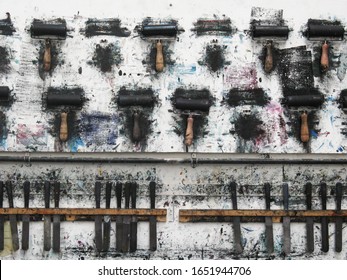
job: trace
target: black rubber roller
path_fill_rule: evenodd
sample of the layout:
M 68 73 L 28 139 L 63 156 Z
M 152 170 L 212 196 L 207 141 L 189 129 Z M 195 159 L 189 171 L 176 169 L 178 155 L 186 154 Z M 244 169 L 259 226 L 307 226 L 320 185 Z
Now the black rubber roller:
M 207 99 L 192 99 L 180 97 L 179 97 L 175 99 L 175 106 L 177 109 L 186 110 L 191 110 L 208 111 L 211 105 L 210 101 Z
M 49 92 L 47 95 L 47 105 L 51 106 L 68 105 L 77 106 L 81 106 L 83 103 L 83 98 L 81 94 L 77 93 L 66 94 L 60 93 Z
M 325 24 L 327 25 L 322 24 L 308 23 L 308 30 L 307 30 L 309 39 L 310 38 L 332 38 L 343 39 L 345 31 L 343 27 L 339 25 Z
M 288 38 L 289 30 L 288 26 L 281 26 L 261 25 L 253 25 L 252 29 L 252 33 L 253 37 L 279 37 Z
M 143 26 L 141 31 L 142 35 L 146 37 L 151 36 L 167 36 L 172 37 L 177 35 L 178 30 L 176 25 L 174 24 L 160 24 L 158 25 L 147 25 Z
M 285 101 L 285 103 L 289 106 L 303 106 L 316 107 L 320 106 L 324 102 L 324 98 L 323 95 L 294 95 L 292 96 L 286 96 Z
M 153 95 L 149 94 L 144 94 L 142 95 L 138 94 L 136 95 L 119 95 L 118 98 L 118 105 L 121 106 L 136 106 L 149 107 L 154 105 L 154 100 Z
M 5 86 L 0 86 L 0 101 L 8 101 L 10 96 L 10 91 L 9 87 Z
M 65 23 L 57 23 L 51 24 L 45 23 L 38 21 L 34 21 L 31 26 L 30 30 L 32 38 L 33 37 L 41 37 L 48 36 L 65 38 L 67 34 L 67 28 Z

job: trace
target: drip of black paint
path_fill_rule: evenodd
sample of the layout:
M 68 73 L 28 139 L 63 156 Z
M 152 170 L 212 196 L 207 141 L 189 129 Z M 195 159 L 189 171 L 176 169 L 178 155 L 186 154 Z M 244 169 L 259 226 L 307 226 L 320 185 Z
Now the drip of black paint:
M 242 115 L 239 115 L 235 122 L 235 130 L 236 134 L 245 140 L 248 140 L 255 139 L 264 134 L 264 131 L 261 126 L 262 126 L 263 122 L 255 115 L 246 115 L 240 114 Z
M 223 47 L 219 45 L 208 45 L 206 48 L 206 55 L 205 60 L 207 65 L 211 71 L 215 72 L 223 68 L 225 62 L 224 53 L 224 47 Z
M 95 50 L 92 60 L 94 65 L 99 68 L 103 72 L 111 72 L 112 70 L 113 65 L 117 65 L 121 63 L 122 59 L 122 58 L 119 47 L 116 46 L 112 44 L 109 44 L 105 46 L 101 46 L 100 44 L 97 44 Z
M 85 37 L 100 36 L 100 35 L 109 36 L 126 37 L 130 36 L 131 32 L 126 28 L 121 26 L 121 20 L 117 19 L 108 19 L 102 20 L 94 19 L 90 19 L 86 22 L 85 33 Z

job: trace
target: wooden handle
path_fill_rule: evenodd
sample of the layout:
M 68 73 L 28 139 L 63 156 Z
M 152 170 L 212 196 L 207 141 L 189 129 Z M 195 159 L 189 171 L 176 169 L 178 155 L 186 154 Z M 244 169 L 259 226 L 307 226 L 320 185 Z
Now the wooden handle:
M 307 113 L 305 112 L 301 114 L 301 133 L 300 138 L 301 136 L 301 141 L 305 143 L 309 141 L 309 135 L 308 120 Z
M 192 144 L 193 138 L 193 121 L 194 121 L 192 116 L 190 115 L 187 119 L 187 125 L 185 137 L 185 144 L 186 146 L 190 146 Z
M 45 48 L 43 58 L 43 65 L 44 71 L 50 71 L 51 67 L 51 44 L 50 39 L 46 39 L 45 44 Z
M 141 136 L 140 121 L 140 116 L 138 112 L 135 112 L 133 116 L 133 141 L 137 142 L 141 140 Z
M 68 131 L 67 118 L 67 114 L 66 112 L 62 112 L 61 114 L 61 118 L 60 133 L 60 140 L 64 142 L 67 141 L 68 137 Z
M 264 69 L 266 73 L 270 73 L 272 71 L 273 67 L 273 55 L 272 46 L 272 42 L 267 42 L 266 47 L 266 54 L 265 58 Z
M 325 41 L 323 45 L 322 46 L 321 63 L 321 70 L 323 71 L 327 71 L 329 67 L 329 56 L 328 54 L 329 50 L 329 46 L 326 41 Z
M 163 47 L 160 40 L 156 43 L 156 71 L 158 72 L 162 72 L 164 67 Z

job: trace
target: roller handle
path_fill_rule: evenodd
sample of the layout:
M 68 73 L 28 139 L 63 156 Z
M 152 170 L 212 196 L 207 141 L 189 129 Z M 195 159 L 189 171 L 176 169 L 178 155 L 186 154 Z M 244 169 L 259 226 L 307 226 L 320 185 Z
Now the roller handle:
M 130 196 L 131 184 L 130 182 L 126 182 L 125 185 L 124 193 L 125 199 L 125 208 L 128 209 L 130 205 Z
M 45 208 L 49 208 L 50 206 L 50 183 L 49 181 L 45 181 L 44 186 L 44 194 Z
M 133 139 L 136 143 L 137 142 L 141 140 L 141 135 L 140 120 L 140 116 L 138 112 L 135 112 L 133 116 Z
M 185 136 L 185 145 L 188 146 L 192 145 L 193 139 L 193 124 L 194 120 L 191 114 L 187 119 L 187 126 Z
M 24 206 L 25 208 L 29 208 L 29 201 L 30 187 L 30 183 L 29 181 L 25 181 L 23 185 L 24 193 Z
M 324 183 L 321 183 L 320 192 L 322 206 L 322 210 L 326 210 L 327 204 L 327 188 L 326 183 L 322 182 Z
M 97 181 L 96 183 L 95 181 L 95 198 L 96 208 L 100 208 L 101 194 L 101 182 Z
M 289 208 L 289 190 L 288 185 L 289 184 L 285 183 L 282 185 L 283 193 L 283 200 L 284 210 L 288 210 Z
M 45 47 L 43 57 L 43 65 L 44 71 L 48 71 L 47 72 L 51 70 L 51 41 L 50 39 L 46 39 L 45 43 Z
M 308 184 L 307 182 L 305 186 L 306 200 L 306 206 L 307 210 L 312 210 L 312 185 L 309 181 Z
M 0 181 L 0 208 L 3 208 L 3 198 L 4 186 L 3 181 Z
M 270 73 L 272 71 L 273 67 L 273 50 L 272 41 L 268 41 L 266 45 L 266 52 L 264 65 L 264 69 L 266 73 Z
M 155 209 L 155 204 L 156 188 L 156 183 L 153 181 L 151 181 L 149 185 L 150 201 L 150 207 L 151 209 Z
M 61 115 L 60 133 L 60 140 L 64 142 L 67 141 L 68 137 L 68 131 L 67 118 L 67 114 L 66 112 L 62 112 Z
M 231 196 L 232 202 L 232 206 L 233 210 L 237 210 L 237 184 L 235 182 L 231 182 L 230 185 Z
M 321 69 L 324 72 L 328 70 L 329 66 L 329 46 L 326 41 L 325 41 L 322 46 L 321 61 L 320 59 Z
M 6 183 L 6 187 L 7 193 L 9 204 L 9 208 L 14 208 L 13 198 L 13 194 L 12 185 L 11 181 L 7 181 Z
M 109 209 L 110 208 L 111 196 L 112 186 L 112 182 L 107 182 L 106 185 L 106 209 Z
M 136 182 L 133 182 L 131 185 L 131 208 L 136 208 L 136 197 L 138 185 Z
M 342 194 L 342 185 L 339 181 L 337 184 L 336 182 L 336 210 L 339 211 L 341 210 Z
M 60 182 L 55 182 L 54 185 L 54 191 L 53 189 L 54 195 L 54 206 L 55 208 L 59 208 L 60 192 Z
M 306 112 L 303 112 L 301 115 L 301 124 L 300 137 L 302 142 L 305 143 L 309 141 L 309 134 L 308 121 L 308 117 Z
M 117 182 L 116 185 L 115 192 L 116 192 L 117 208 L 119 209 L 121 208 L 122 194 L 122 184 L 121 182 Z
M 271 187 L 269 183 L 265 183 L 264 185 L 265 189 L 265 198 L 266 210 L 270 210 L 270 204 L 271 196 L 270 191 L 271 193 Z
M 158 40 L 156 44 L 156 63 L 155 67 L 157 72 L 162 72 L 164 67 L 164 63 L 163 48 L 162 44 L 160 40 Z

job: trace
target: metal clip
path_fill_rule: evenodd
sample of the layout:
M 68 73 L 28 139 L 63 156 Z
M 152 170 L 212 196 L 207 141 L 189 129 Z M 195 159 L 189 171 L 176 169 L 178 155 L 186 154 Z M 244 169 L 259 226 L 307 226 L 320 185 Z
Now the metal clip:
M 194 169 L 196 167 L 197 163 L 197 154 L 196 153 L 192 153 L 191 156 L 191 165 Z

